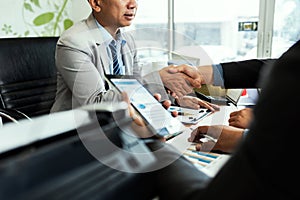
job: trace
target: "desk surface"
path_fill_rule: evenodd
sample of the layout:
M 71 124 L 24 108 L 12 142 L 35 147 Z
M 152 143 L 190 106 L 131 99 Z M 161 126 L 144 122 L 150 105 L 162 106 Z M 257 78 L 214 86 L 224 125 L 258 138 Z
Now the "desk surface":
M 214 158 L 207 158 L 211 155 L 199 155 L 197 152 L 193 151 L 194 145 L 190 142 L 188 142 L 188 138 L 189 138 L 192 131 L 194 129 L 201 125 L 228 125 L 228 121 L 230 113 L 237 110 L 241 109 L 241 107 L 237 107 L 232 104 L 228 106 L 221 106 L 219 111 L 212 114 L 204 118 L 195 125 L 189 125 L 185 131 L 181 134 L 167 141 L 170 144 L 176 148 L 180 152 L 185 156 L 192 162 L 194 163 L 197 168 L 208 175 L 213 177 L 226 162 L 229 159 L 230 155 L 218 155 Z
M 218 111 L 206 117 L 201 120 L 195 125 L 191 125 L 187 126 L 187 129 L 181 134 L 167 141 L 167 143 L 171 144 L 181 152 L 183 152 L 190 147 L 191 143 L 187 141 L 193 129 L 194 129 L 201 125 L 228 125 L 228 121 L 230 113 L 239 109 L 241 109 L 231 104 L 228 106 L 220 106 L 220 111 Z

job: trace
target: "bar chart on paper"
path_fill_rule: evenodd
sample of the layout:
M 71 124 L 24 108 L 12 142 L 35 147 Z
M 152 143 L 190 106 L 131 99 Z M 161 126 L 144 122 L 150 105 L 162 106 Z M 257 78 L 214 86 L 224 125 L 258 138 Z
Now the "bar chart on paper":
M 230 157 L 230 155 L 224 154 L 220 154 L 208 152 L 197 151 L 193 148 L 195 147 L 190 147 L 182 154 L 190 161 L 201 171 L 212 177 L 216 175 L 216 174 L 226 162 Z

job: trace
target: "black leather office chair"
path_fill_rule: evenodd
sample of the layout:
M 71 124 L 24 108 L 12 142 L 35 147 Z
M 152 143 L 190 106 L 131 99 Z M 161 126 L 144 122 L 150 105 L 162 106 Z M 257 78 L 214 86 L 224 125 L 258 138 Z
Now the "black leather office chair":
M 34 38 L 10 38 L 0 39 L 0 108 L 3 110 L 0 112 L 9 115 L 17 120 L 23 117 L 32 117 L 49 113 L 55 97 L 56 89 L 56 78 L 55 55 L 55 48 L 58 37 L 39 37 Z

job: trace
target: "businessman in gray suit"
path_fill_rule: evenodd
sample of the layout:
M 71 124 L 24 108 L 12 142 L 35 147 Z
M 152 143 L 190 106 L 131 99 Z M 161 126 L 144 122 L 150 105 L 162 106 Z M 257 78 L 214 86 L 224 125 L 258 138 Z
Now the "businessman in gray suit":
M 138 63 L 137 52 L 134 40 L 131 34 L 122 30 L 122 28 L 130 25 L 135 17 L 138 5 L 136 0 L 103 0 L 99 1 L 95 0 L 88 0 L 91 7 L 92 11 L 88 18 L 72 26 L 61 35 L 57 44 L 56 55 L 57 77 L 57 89 L 56 98 L 53 106 L 51 112 L 67 110 L 91 103 L 99 103 L 103 101 L 109 101 L 120 100 L 120 94 L 105 82 L 105 78 L 107 74 L 118 75 L 133 75 L 144 83 L 152 93 L 160 93 L 162 100 L 170 98 L 166 92 L 165 86 L 168 85 L 169 89 L 178 94 L 184 95 L 190 92 L 194 86 L 197 86 L 197 81 L 193 86 L 193 78 L 190 84 L 182 78 L 182 73 L 174 75 L 167 72 L 167 70 L 157 71 L 141 77 L 141 67 Z M 114 48 L 110 49 L 112 42 Z M 115 72 L 115 64 L 118 66 Z M 175 86 L 179 84 L 180 88 Z M 172 83 L 176 84 L 172 87 Z M 116 50 L 116 54 L 113 50 Z

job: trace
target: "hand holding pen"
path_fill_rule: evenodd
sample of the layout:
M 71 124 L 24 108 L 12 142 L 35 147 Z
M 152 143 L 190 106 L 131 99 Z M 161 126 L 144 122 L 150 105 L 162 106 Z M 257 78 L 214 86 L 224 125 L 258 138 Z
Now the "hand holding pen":
M 242 129 L 235 127 L 223 125 L 213 125 L 209 126 L 200 126 L 196 128 L 195 129 L 191 134 L 190 138 L 187 140 L 190 142 L 194 142 L 195 144 L 196 150 L 201 151 L 219 150 L 220 151 L 229 153 L 233 151 L 239 142 L 243 137 L 243 129 Z
M 203 133 L 199 130 L 198 129 L 198 128 L 195 129 L 191 128 L 192 131 L 191 136 L 188 140 L 191 142 L 202 143 L 208 142 L 212 142 L 217 143 L 218 139 L 215 138 L 209 135 L 206 134 L 208 133 Z

